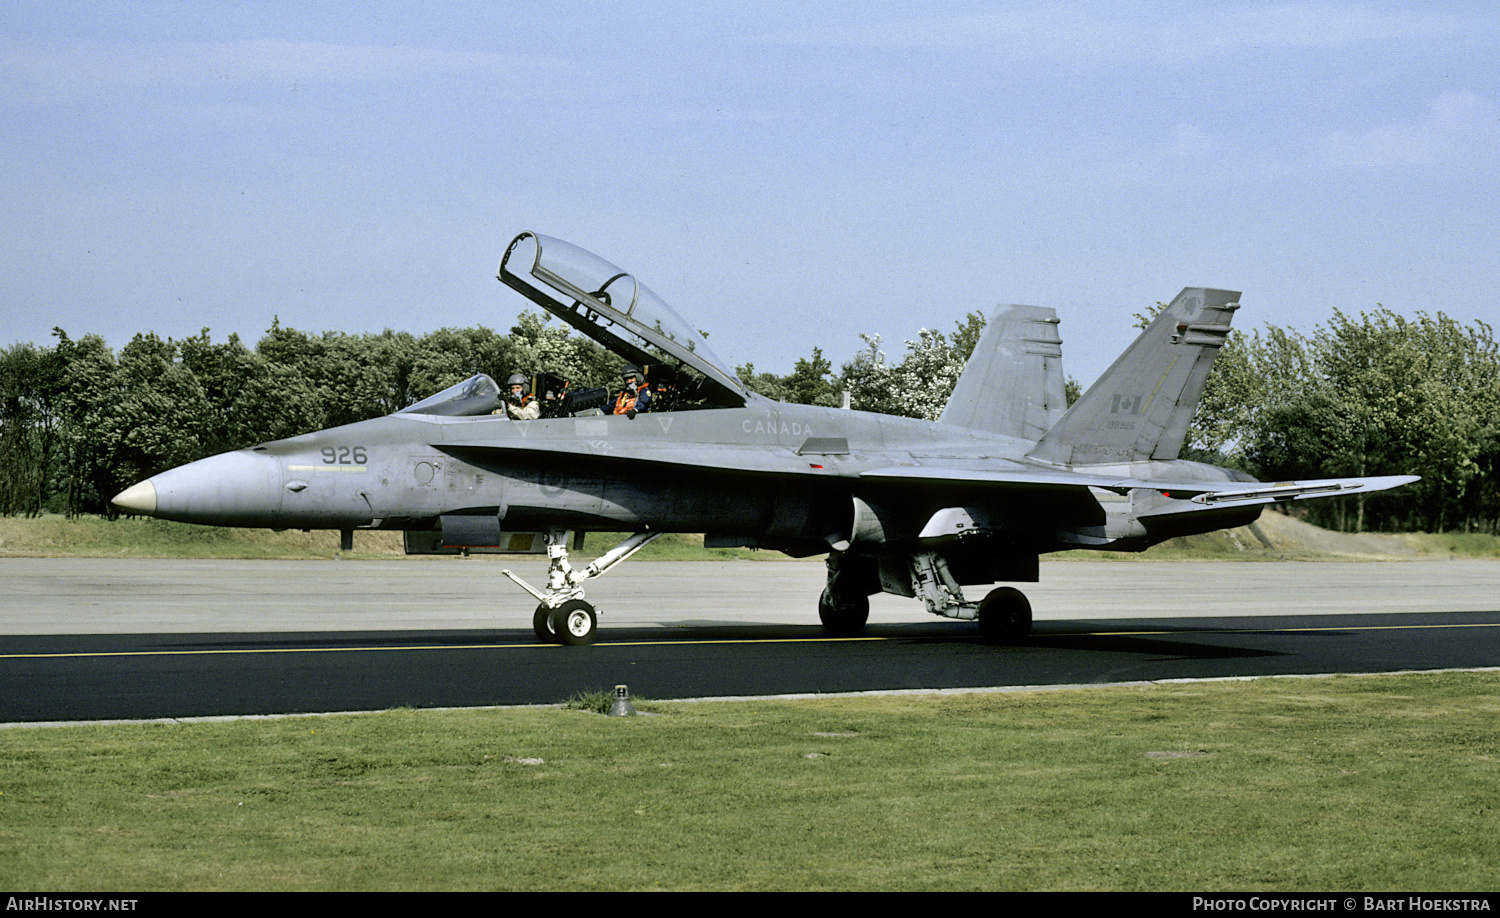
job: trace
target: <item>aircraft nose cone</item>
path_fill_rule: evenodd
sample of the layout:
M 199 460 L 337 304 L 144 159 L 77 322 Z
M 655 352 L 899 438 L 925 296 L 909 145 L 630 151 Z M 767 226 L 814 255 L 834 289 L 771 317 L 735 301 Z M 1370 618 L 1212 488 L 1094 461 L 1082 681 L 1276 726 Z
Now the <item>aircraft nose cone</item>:
M 125 511 L 147 515 L 153 515 L 157 507 L 157 494 L 153 483 L 149 479 L 131 486 L 114 497 L 111 502 L 117 507 Z
M 165 472 L 130 487 L 115 497 L 112 502 L 123 510 L 184 522 L 232 526 L 274 526 L 281 509 L 280 467 L 275 458 L 250 450 L 240 450 L 210 457 Z

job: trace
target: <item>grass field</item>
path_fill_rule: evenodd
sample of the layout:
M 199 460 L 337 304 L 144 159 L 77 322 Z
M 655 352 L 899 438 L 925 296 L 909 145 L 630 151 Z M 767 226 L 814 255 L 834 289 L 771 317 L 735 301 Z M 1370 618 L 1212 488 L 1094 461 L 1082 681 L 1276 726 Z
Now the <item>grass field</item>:
M 359 531 L 354 535 L 354 552 L 340 553 L 337 531 L 280 531 L 208 527 L 147 518 L 122 518 L 112 521 L 96 517 L 65 518 L 53 515 L 38 518 L 0 517 L 0 557 L 225 558 L 240 559 L 327 559 L 339 554 L 348 559 L 405 557 L 401 532 Z M 762 560 L 785 559 L 780 553 L 734 549 L 704 549 L 701 535 L 665 534 L 632 557 L 642 560 L 685 560 L 742 558 Z M 630 533 L 588 533 L 584 555 L 602 553 Z
M 893 890 L 1490 891 L 1500 886 L 1500 673 L 1456 673 L 1121 687 L 1042 692 L 647 705 L 655 714 L 621 719 L 557 708 L 454 712 L 416 710 L 281 720 L 5 729 L 0 732 L 0 887 L 36 890 Z

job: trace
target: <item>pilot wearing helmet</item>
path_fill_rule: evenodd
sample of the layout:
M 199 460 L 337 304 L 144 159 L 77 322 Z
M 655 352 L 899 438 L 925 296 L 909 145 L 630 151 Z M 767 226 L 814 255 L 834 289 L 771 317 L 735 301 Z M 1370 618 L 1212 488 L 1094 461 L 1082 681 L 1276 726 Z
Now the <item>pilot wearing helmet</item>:
M 622 368 L 622 378 L 623 388 L 616 398 L 612 410 L 614 415 L 625 415 L 633 419 L 636 414 L 650 411 L 651 395 L 649 388 L 644 384 L 644 377 L 639 367 L 628 364 Z
M 535 420 L 541 416 L 541 405 L 531 393 L 528 381 L 522 374 L 514 374 L 509 377 L 508 384 L 509 392 L 506 397 L 505 408 L 507 416 L 514 420 Z

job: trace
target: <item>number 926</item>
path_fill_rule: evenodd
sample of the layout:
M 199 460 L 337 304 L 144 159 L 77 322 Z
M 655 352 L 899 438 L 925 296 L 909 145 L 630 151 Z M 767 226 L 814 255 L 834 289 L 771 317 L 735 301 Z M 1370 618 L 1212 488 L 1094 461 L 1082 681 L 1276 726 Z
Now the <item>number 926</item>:
M 323 463 L 332 465 L 353 463 L 362 465 L 367 462 L 366 448 L 362 446 L 346 447 L 327 447 L 322 449 Z

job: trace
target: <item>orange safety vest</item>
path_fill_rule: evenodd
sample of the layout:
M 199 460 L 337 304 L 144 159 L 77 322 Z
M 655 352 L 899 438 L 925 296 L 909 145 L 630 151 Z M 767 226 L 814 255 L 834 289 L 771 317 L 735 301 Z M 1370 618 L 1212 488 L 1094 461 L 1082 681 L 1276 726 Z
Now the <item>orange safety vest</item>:
M 632 394 L 629 389 L 622 390 L 617 397 L 613 412 L 618 415 L 625 414 L 636 406 L 639 401 L 643 400 L 647 403 L 645 407 L 649 407 L 650 399 L 649 389 L 644 385 L 637 388 L 636 392 Z

